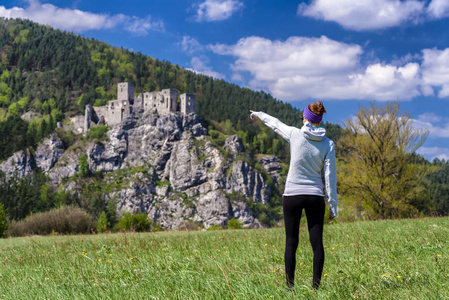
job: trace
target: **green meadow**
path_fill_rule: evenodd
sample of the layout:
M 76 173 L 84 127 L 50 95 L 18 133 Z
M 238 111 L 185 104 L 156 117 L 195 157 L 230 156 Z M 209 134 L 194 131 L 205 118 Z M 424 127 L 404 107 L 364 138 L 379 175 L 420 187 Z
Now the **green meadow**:
M 377 221 L 366 221 L 326 224 L 324 236 L 326 257 L 321 288 L 315 290 L 311 289 L 312 273 L 312 254 L 306 226 L 301 228 L 301 239 L 297 254 L 296 288 L 291 292 L 286 291 L 283 267 L 284 228 L 256 230 L 234 230 L 106 234 L 71 236 L 55 236 L 0 239 L 0 299 L 349 299 L 353 298 L 374 299 L 449 299 L 449 217 Z

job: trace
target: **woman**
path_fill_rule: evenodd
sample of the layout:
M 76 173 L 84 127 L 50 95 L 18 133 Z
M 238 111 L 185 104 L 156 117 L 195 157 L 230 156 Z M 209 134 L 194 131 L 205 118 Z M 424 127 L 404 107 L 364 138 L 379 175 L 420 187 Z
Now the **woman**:
M 324 251 L 322 239 L 325 208 L 325 205 L 321 172 L 324 171 L 325 185 L 330 205 L 330 213 L 329 218 L 333 220 L 337 215 L 336 178 L 336 166 L 334 142 L 325 136 L 326 131 L 324 127 L 319 127 L 323 115 L 326 111 L 321 101 L 316 101 L 305 108 L 303 116 L 303 125 L 301 129 L 288 126 L 266 113 L 251 111 L 251 119 L 258 117 L 268 126 L 290 143 L 291 159 L 283 196 L 283 205 L 286 239 L 285 258 L 285 267 L 287 284 L 288 288 L 293 288 L 296 262 L 296 252 L 299 240 L 299 226 L 303 208 L 306 214 L 310 240 L 314 254 L 313 259 L 313 287 L 317 288 L 320 284 L 324 261 Z

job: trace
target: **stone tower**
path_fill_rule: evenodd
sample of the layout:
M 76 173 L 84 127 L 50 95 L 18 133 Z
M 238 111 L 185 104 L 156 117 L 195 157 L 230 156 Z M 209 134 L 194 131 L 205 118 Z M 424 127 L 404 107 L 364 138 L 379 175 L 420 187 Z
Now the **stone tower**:
M 134 101 L 134 85 L 130 83 L 126 82 L 118 83 L 117 92 L 117 100 L 113 100 L 108 102 L 107 117 L 107 121 L 108 125 L 114 125 L 119 123 L 125 118 L 131 115 L 133 111 L 132 108 Z
M 117 92 L 117 100 L 127 100 L 133 102 L 134 98 L 134 85 L 131 83 L 125 82 L 121 82 L 123 83 L 118 83 Z
M 185 115 L 192 113 L 196 113 L 196 95 L 194 94 L 181 94 L 180 97 L 180 103 L 181 109 L 180 107 L 180 112 Z

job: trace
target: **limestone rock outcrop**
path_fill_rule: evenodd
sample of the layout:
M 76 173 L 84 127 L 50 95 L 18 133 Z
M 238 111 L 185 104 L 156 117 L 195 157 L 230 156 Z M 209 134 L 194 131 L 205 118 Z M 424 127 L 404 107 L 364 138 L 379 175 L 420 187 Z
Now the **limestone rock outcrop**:
M 30 150 L 22 150 L 15 153 L 0 165 L 0 170 L 5 173 L 7 180 L 16 175 L 18 178 L 22 178 L 32 173 L 33 169 L 38 169 L 46 173 L 54 166 L 64 153 L 64 147 L 62 142 L 56 134 L 51 134 L 50 136 L 44 139 L 34 152 Z
M 5 161 L 0 164 L 0 169 L 5 175 L 8 181 L 11 177 L 16 176 L 20 178 L 24 177 L 32 172 L 35 163 L 34 159 L 31 154 L 21 150 L 21 151 L 15 153 Z
M 9 176 L 15 173 L 22 177 L 32 172 L 34 168 L 42 170 L 51 178 L 51 184 L 56 187 L 62 185 L 64 189 L 78 195 L 83 192 L 74 176 L 79 170 L 79 157 L 85 154 L 90 172 L 101 172 L 105 175 L 104 184 L 116 186 L 101 196 L 104 201 L 114 201 L 118 211 L 143 212 L 163 228 L 178 229 L 193 223 L 207 228 L 213 225 L 225 226 L 231 218 L 237 219 L 246 227 L 257 228 L 263 226 L 256 218 L 249 205 L 252 201 L 267 204 L 270 200 L 271 192 L 262 174 L 240 158 L 245 149 L 236 134 L 227 138 L 222 150 L 213 146 L 200 117 L 195 114 L 189 115 L 170 113 L 159 116 L 155 110 L 149 110 L 131 119 L 126 119 L 111 128 L 106 134 L 106 138 L 101 140 L 83 141 L 65 150 L 61 141 L 55 134 L 43 141 L 33 155 L 21 151 L 16 153 L 0 165 L 0 169 Z M 274 157 L 262 166 L 273 165 L 266 171 L 279 170 L 279 161 Z M 125 181 L 115 185 L 113 173 L 126 172 Z
M 49 171 L 56 163 L 61 157 L 64 153 L 64 147 L 63 143 L 56 134 L 51 134 L 48 138 L 44 139 L 41 145 L 36 150 L 34 158 L 36 163 L 36 167 L 40 169 L 45 173 Z
M 281 176 L 282 170 L 282 166 L 281 161 L 275 156 L 271 155 L 267 155 L 263 157 L 258 159 L 258 163 L 260 164 L 273 180 L 277 188 L 279 180 Z
M 225 140 L 225 142 L 224 149 L 228 151 L 231 155 L 233 157 L 237 157 L 240 153 L 244 151 L 244 149 L 243 145 L 239 139 L 237 135 L 233 135 L 229 137 Z

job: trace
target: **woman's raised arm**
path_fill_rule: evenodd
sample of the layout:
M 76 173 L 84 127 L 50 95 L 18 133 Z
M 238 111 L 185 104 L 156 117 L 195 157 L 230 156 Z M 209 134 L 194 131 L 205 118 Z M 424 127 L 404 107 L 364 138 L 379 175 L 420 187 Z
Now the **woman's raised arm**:
M 284 138 L 286 141 L 290 142 L 291 133 L 292 133 L 294 129 L 297 129 L 295 127 L 289 126 L 280 121 L 276 118 L 269 115 L 263 112 L 257 112 L 250 110 L 251 114 L 250 113 L 250 117 L 253 121 L 255 116 L 256 117 L 257 117 L 263 121 L 265 125 L 269 127 Z

